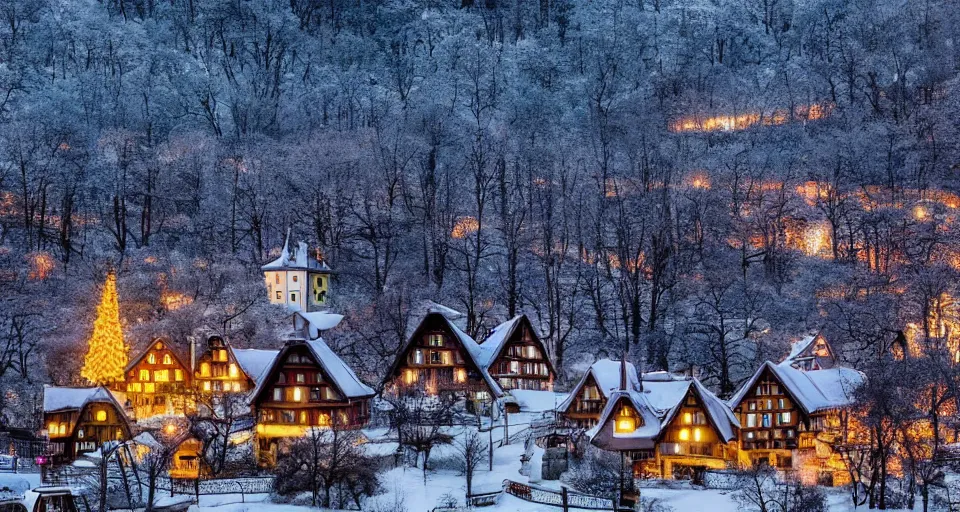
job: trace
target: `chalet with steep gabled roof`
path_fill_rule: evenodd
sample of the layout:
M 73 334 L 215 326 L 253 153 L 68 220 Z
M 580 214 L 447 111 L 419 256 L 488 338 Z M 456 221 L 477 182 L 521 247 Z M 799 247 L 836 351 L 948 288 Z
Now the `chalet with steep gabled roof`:
M 431 395 L 444 394 L 465 399 L 469 410 L 478 411 L 483 408 L 483 404 L 502 397 L 504 393 L 498 383 L 487 373 L 479 344 L 439 312 L 431 312 L 426 315 L 399 352 L 385 380 L 387 389 L 397 393 L 415 389 Z
M 602 359 L 595 362 L 580 379 L 563 402 L 557 408 L 557 412 L 567 424 L 586 429 L 594 426 L 599 420 L 602 412 L 611 396 L 620 389 L 621 362 L 608 359 Z M 625 362 L 628 389 L 638 391 L 642 388 L 637 377 L 637 373 L 632 363 Z
M 251 405 L 255 408 L 257 421 L 256 433 L 258 458 L 263 465 L 272 465 L 285 439 L 301 437 L 311 428 L 320 427 L 357 428 L 364 426 L 369 418 L 369 400 L 375 394 L 322 339 L 310 340 L 295 339 L 288 342 L 264 372 L 251 395 Z
M 741 456 L 745 463 L 755 464 L 762 463 L 784 470 L 799 470 L 808 483 L 825 483 L 840 484 L 846 481 L 845 474 L 832 446 L 847 436 L 848 409 L 855 404 L 854 392 L 864 381 L 863 373 L 844 367 L 804 371 L 787 364 L 776 364 L 766 361 L 730 400 L 729 404 L 738 416 L 741 426 L 740 444 Z
M 119 384 L 133 407 L 135 418 L 140 419 L 161 415 L 183 415 L 192 409 L 189 398 L 192 388 L 192 372 L 171 344 L 162 338 L 154 338 L 128 365 L 125 370 L 125 382 Z
M 480 357 L 478 362 L 499 385 L 505 391 L 516 389 L 527 390 L 552 391 L 556 372 L 543 344 L 526 315 L 519 315 L 493 328 L 480 345 Z
M 234 349 L 229 342 L 218 336 L 213 336 L 208 339 L 206 348 L 197 359 L 197 366 L 194 372 L 194 384 L 198 391 L 205 394 L 230 393 L 248 393 L 256 387 L 259 377 L 273 361 L 279 350 Z
M 827 340 L 820 332 L 816 334 L 804 337 L 792 343 L 790 352 L 780 364 L 791 366 L 797 369 L 807 371 L 814 370 L 831 369 L 837 365 L 837 358 L 833 349 Z
M 623 452 L 630 461 L 635 478 L 651 477 L 668 479 L 687 478 L 699 483 L 707 469 L 723 469 L 736 459 L 739 424 L 735 416 L 725 403 L 694 378 L 661 372 L 644 374 L 638 389 L 629 385 L 627 374 L 621 377 L 621 387 L 610 395 L 596 425 L 586 433 L 592 444 L 606 450 Z
M 131 423 L 121 403 L 126 400 L 121 393 L 116 394 L 103 386 L 86 388 L 74 388 L 45 386 L 43 400 L 44 423 L 54 457 L 69 461 L 82 454 L 97 451 L 105 442 L 116 441 L 125 441 L 131 439 Z

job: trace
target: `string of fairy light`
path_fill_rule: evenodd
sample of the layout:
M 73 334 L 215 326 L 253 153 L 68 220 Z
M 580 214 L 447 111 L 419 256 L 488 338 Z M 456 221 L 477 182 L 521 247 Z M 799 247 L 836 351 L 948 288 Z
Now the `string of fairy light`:
M 100 385 L 112 383 L 123 380 L 125 368 L 127 364 L 127 348 L 124 341 L 119 315 L 119 304 L 116 283 L 116 275 L 110 271 L 105 281 L 91 337 L 88 344 L 88 350 L 85 356 L 81 376 L 92 383 Z

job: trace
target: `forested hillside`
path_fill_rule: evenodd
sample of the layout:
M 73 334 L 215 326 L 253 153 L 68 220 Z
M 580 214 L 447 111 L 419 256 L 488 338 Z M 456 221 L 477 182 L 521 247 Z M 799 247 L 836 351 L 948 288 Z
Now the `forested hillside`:
M 331 305 L 348 319 L 328 338 L 369 382 L 376 382 L 412 322 L 411 308 L 429 299 L 463 312 L 474 336 L 520 311 L 530 314 L 561 371 L 573 372 L 602 352 L 619 355 L 626 343 L 647 369 L 685 370 L 695 365 L 721 396 L 729 396 L 763 359 L 783 356 L 791 339 L 820 329 L 858 366 L 888 348 L 898 334 L 953 352 L 960 337 L 959 240 L 960 176 L 960 9 L 950 0 L 442 0 L 4 0 L 0 5 L 0 376 L 9 388 L 76 381 L 105 271 L 115 267 L 127 342 L 137 347 L 162 334 L 179 344 L 204 328 L 229 336 L 242 346 L 276 345 L 274 326 L 282 308 L 268 305 L 259 266 L 277 255 L 287 230 L 316 247 L 336 272 Z

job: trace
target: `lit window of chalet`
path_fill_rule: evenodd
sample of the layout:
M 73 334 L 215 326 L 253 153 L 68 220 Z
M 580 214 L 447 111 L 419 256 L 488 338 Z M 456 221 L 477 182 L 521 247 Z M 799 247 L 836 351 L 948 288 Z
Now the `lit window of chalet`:
M 105 422 L 107 419 L 107 414 L 106 410 L 98 410 L 96 413 L 96 421 L 101 422 Z
M 163 357 L 163 364 L 166 365 L 172 365 L 173 363 L 172 358 L 169 354 L 165 354 Z
M 634 410 L 628 406 L 622 406 L 618 414 L 615 419 L 615 432 L 621 434 L 633 433 L 637 429 L 638 423 L 638 419 Z

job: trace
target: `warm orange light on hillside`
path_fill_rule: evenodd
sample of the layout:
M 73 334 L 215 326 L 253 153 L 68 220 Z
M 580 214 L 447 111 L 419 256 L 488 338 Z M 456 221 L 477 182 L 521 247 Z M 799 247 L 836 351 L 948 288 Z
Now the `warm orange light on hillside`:
M 479 222 L 475 217 L 465 216 L 458 219 L 453 228 L 451 234 L 452 237 L 456 239 L 462 239 L 478 231 L 480 226 Z
M 32 280 L 46 280 L 50 275 L 55 267 L 54 259 L 47 252 L 35 252 L 30 257 L 30 271 L 28 277 Z

